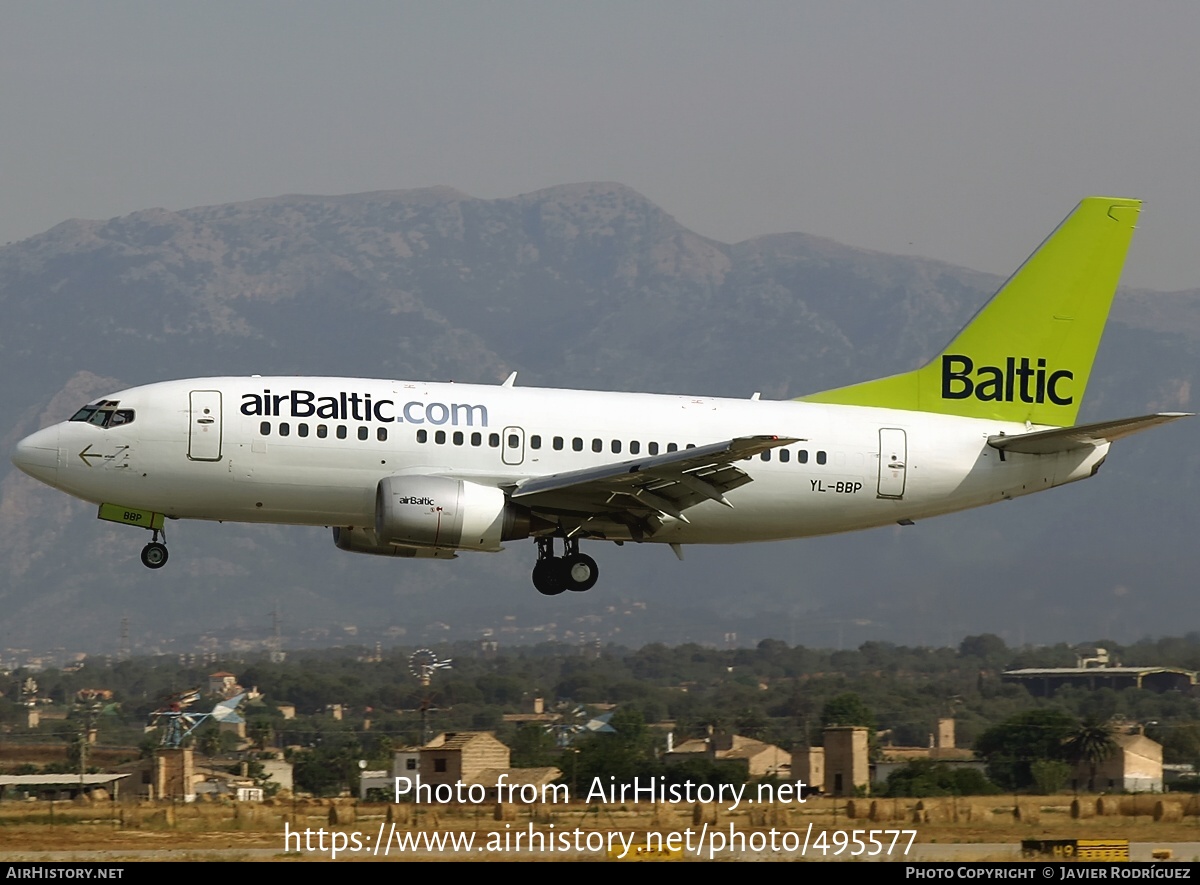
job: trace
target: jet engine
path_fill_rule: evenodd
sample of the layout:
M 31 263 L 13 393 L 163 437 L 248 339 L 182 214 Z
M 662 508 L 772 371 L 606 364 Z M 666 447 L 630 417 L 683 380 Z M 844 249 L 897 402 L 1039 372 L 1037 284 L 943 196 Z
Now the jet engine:
M 427 558 L 450 559 L 457 558 L 457 554 L 450 550 L 427 548 L 401 547 L 389 544 L 379 544 L 372 530 L 346 527 L 333 527 L 332 531 L 335 545 L 340 550 L 364 554 L 405 558 Z
M 461 549 L 497 551 L 502 541 L 529 537 L 535 518 L 527 509 L 510 503 L 502 490 L 464 480 L 434 476 L 393 476 L 382 479 L 377 486 L 375 532 L 379 543 L 420 548 Z

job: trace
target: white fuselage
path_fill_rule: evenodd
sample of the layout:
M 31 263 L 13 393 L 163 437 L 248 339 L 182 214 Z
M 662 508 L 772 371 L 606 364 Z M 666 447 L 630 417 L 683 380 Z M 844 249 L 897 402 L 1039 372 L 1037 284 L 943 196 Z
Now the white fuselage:
M 527 478 L 636 459 L 657 452 L 760 434 L 801 440 L 737 464 L 754 480 L 727 493 L 730 508 L 709 500 L 687 510 L 687 521 L 669 518 L 649 540 L 681 544 L 750 542 L 834 533 L 937 515 L 1027 494 L 1090 476 L 1104 459 L 1107 443 L 1047 455 L 1001 453 L 986 443 L 992 435 L 1027 433 L 1027 425 L 907 411 L 810 403 L 359 379 L 294 377 L 221 377 L 159 383 L 124 390 L 109 397 L 134 414 L 132 422 L 104 428 L 79 420 L 53 425 L 22 441 L 17 459 L 24 471 L 81 499 L 163 513 L 172 518 L 351 527 L 373 526 L 377 486 L 384 477 L 408 474 L 450 476 L 501 489 Z

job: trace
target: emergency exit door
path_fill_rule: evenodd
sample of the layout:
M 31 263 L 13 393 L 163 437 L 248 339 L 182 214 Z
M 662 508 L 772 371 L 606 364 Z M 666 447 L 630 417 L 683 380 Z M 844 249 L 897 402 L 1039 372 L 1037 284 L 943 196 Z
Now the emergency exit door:
M 196 461 L 220 461 L 222 456 L 222 437 L 221 392 L 212 390 L 196 390 L 190 392 L 190 405 L 188 459 Z
M 878 498 L 902 499 L 904 494 L 906 481 L 906 464 L 907 458 L 906 433 L 903 429 L 881 428 L 879 432 L 880 448 L 879 455 Z

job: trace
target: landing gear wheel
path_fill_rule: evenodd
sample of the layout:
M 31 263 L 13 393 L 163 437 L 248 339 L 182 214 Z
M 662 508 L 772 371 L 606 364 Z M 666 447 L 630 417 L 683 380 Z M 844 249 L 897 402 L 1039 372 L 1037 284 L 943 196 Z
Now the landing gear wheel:
M 554 555 L 554 536 L 536 538 L 538 557 L 532 573 L 532 581 L 539 593 L 549 596 L 557 595 L 567 590 L 582 592 L 589 590 L 598 582 L 598 566 L 594 559 L 579 552 L 579 542 L 577 538 L 563 538 L 564 550 L 562 557 Z
M 150 542 L 141 550 L 141 560 L 144 566 L 151 569 L 158 569 L 163 567 L 167 563 L 168 557 L 168 551 L 166 546 L 159 542 Z
M 565 556 L 562 560 L 562 568 L 565 578 L 566 588 L 575 592 L 584 592 L 591 589 L 596 583 L 598 579 L 598 566 L 594 559 L 585 554 L 575 553 Z
M 562 561 L 557 558 L 547 558 L 536 561 L 532 574 L 532 580 L 537 591 L 543 595 L 552 596 L 560 594 L 566 590 L 565 571 L 562 567 Z

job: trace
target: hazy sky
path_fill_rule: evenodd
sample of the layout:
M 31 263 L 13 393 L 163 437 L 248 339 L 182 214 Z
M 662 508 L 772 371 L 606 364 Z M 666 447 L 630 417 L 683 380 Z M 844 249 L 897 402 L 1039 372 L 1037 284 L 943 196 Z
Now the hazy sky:
M 1105 193 L 1144 198 L 1146 206 L 1125 274 L 1127 284 L 1167 289 L 1200 288 L 1200 2 L 993 2 L 591 2 L 67 2 L 0 0 L 0 243 L 26 238 L 70 217 L 107 218 L 150 207 L 183 208 L 289 193 L 342 193 L 446 184 L 482 198 L 509 196 L 569 181 L 612 180 L 631 185 L 700 234 L 731 242 L 764 233 L 799 230 L 870 248 L 929 256 L 996 273 L 1010 273 L 1084 194 Z

